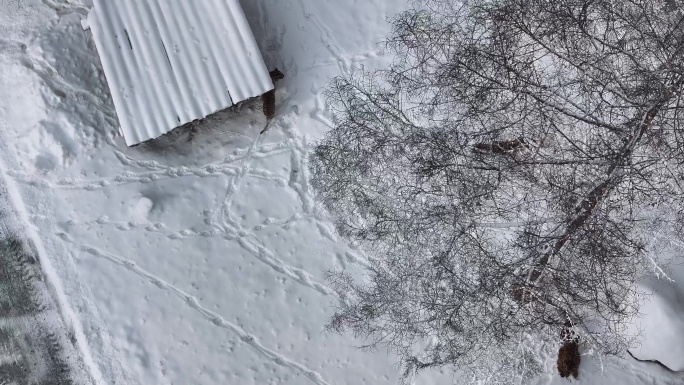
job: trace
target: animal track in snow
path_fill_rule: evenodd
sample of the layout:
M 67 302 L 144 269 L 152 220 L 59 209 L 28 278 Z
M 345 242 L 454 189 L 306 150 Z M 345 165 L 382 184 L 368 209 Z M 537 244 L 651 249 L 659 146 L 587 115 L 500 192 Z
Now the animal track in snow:
M 281 227 L 285 229 L 290 229 L 293 225 L 302 220 L 306 219 L 315 218 L 313 215 L 304 215 L 297 213 L 286 219 L 280 220 L 273 218 L 267 218 L 260 224 L 256 225 L 251 228 L 252 231 L 259 231 L 271 227 Z
M 362 62 L 379 56 L 379 51 L 374 50 L 364 52 L 352 55 L 341 55 L 344 60 L 351 63 L 351 69 L 352 71 Z M 334 58 L 325 58 L 319 60 L 315 59 L 313 63 L 309 66 L 301 69 L 304 71 L 312 70 L 316 68 L 324 67 L 334 65 L 339 65 L 338 59 Z
M 315 106 L 313 110 L 310 115 L 312 119 L 314 119 L 318 121 L 330 129 L 334 128 L 334 124 L 329 117 L 329 113 L 326 105 L 321 95 L 321 91 L 317 90 L 314 93 Z
M 79 250 L 95 257 L 107 260 L 115 264 L 123 267 L 127 270 L 145 279 L 157 287 L 174 295 L 180 299 L 190 307 L 198 312 L 208 321 L 214 325 L 221 328 L 226 329 L 237 335 L 242 341 L 248 344 L 265 357 L 277 364 L 281 366 L 288 367 L 302 374 L 318 385 L 330 385 L 322 377 L 319 373 L 270 349 L 266 347 L 259 341 L 257 337 L 245 331 L 238 326 L 228 321 L 218 314 L 202 306 L 197 298 L 136 265 L 133 261 L 127 260 L 108 253 L 92 246 L 82 245 Z
M 51 181 L 42 177 L 38 177 L 29 173 L 9 170 L 8 174 L 16 180 L 22 183 L 39 187 L 72 190 L 86 190 L 91 191 L 113 186 L 120 186 L 137 183 L 139 184 L 150 183 L 166 179 L 177 178 L 189 176 L 208 177 L 224 175 L 236 177 L 240 175 L 237 167 L 229 165 L 212 164 L 194 168 L 182 167 L 172 167 L 164 168 L 153 171 L 137 173 L 125 171 L 114 177 L 104 178 L 83 179 L 65 178 L 55 181 Z M 273 181 L 280 185 L 286 185 L 284 179 L 265 170 L 255 170 L 251 172 L 245 172 L 250 176 L 261 179 Z
M 239 192 L 245 177 L 250 170 L 253 160 L 254 162 L 253 155 L 254 151 L 261 141 L 263 137 L 262 135 L 257 135 L 252 142 L 243 161 L 241 168 L 236 178 L 233 179 L 228 187 L 224 198 L 218 211 L 218 214 L 223 217 L 224 221 L 231 209 L 234 198 Z
M 315 15 L 306 11 L 306 6 L 302 0 L 298 0 L 300 5 L 305 19 L 311 21 L 320 33 L 321 41 L 329 52 L 336 58 L 342 72 L 348 74 L 350 71 L 350 67 L 349 62 L 346 58 L 343 53 L 344 52 L 328 27 Z
M 127 166 L 140 168 L 152 171 L 166 170 L 175 166 L 165 165 L 153 160 L 141 160 L 133 158 L 117 148 L 117 145 L 110 140 L 110 143 L 114 148 L 113 152 L 122 165 Z M 263 159 L 287 153 L 293 148 L 290 144 L 283 142 L 265 144 L 256 147 L 251 155 L 252 159 Z M 236 149 L 232 155 L 225 157 L 221 162 L 212 163 L 208 165 L 228 165 L 246 160 L 248 149 Z
M 335 291 L 315 279 L 313 275 L 302 269 L 290 265 L 279 258 L 270 250 L 259 242 L 255 234 L 245 228 L 231 228 L 234 224 L 224 229 L 215 228 L 210 230 L 199 231 L 194 229 L 175 230 L 169 229 L 164 223 L 152 223 L 140 221 L 114 221 L 105 216 L 93 221 L 78 223 L 71 221 L 65 224 L 72 226 L 79 225 L 89 227 L 97 225 L 113 227 L 121 231 L 144 230 L 149 232 L 162 234 L 173 240 L 182 240 L 188 237 L 223 238 L 227 240 L 236 240 L 239 245 L 257 259 L 275 271 L 284 275 L 296 282 L 326 295 L 336 296 Z

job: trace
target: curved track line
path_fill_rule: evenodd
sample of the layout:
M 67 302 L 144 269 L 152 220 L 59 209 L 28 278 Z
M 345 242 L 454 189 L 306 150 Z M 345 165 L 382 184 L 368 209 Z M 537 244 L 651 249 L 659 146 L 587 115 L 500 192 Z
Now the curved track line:
M 172 167 L 162 168 L 155 171 L 136 173 L 126 171 L 116 176 L 108 178 L 78 179 L 62 179 L 54 182 L 26 173 L 15 171 L 8 172 L 9 176 L 21 183 L 37 187 L 50 188 L 66 190 L 83 190 L 92 191 L 114 186 L 120 186 L 137 183 L 141 184 L 150 183 L 162 180 L 189 176 L 208 177 L 225 175 L 235 177 L 241 176 L 235 166 L 210 164 L 198 168 Z M 287 183 L 285 179 L 267 170 L 255 169 L 246 171 L 248 176 L 274 182 L 284 187 Z
M 260 342 L 256 336 L 245 331 L 238 326 L 228 321 L 218 314 L 211 311 L 201 305 L 195 297 L 139 267 L 132 261 L 120 258 L 91 246 L 80 246 L 80 250 L 93 256 L 108 260 L 113 263 L 123 267 L 133 273 L 145 279 L 156 286 L 175 295 L 192 308 L 198 312 L 208 321 L 217 326 L 230 331 L 237 335 L 241 340 L 251 346 L 265 357 L 278 365 L 291 368 L 299 372 L 308 378 L 314 383 L 318 385 L 331 385 L 322 378 L 321 374 L 266 347 Z
M 188 237 L 223 238 L 227 240 L 235 240 L 243 249 L 273 270 L 286 276 L 299 284 L 313 289 L 324 295 L 338 297 L 337 293 L 332 289 L 319 281 L 310 273 L 303 269 L 290 265 L 279 258 L 268 248 L 258 242 L 258 238 L 251 231 L 242 228 L 232 229 L 222 229 L 216 228 L 205 231 L 198 231 L 193 229 L 175 230 L 169 229 L 164 223 L 148 223 L 133 221 L 113 221 L 104 216 L 94 221 L 86 222 L 79 224 L 84 226 L 101 225 L 111 226 L 121 231 L 129 231 L 137 229 L 144 229 L 145 231 L 162 234 L 173 240 L 182 240 Z M 70 221 L 69 225 L 80 225 Z
M 234 198 L 239 192 L 242 186 L 245 177 L 250 170 L 254 159 L 253 155 L 256 148 L 260 143 L 263 137 L 262 135 L 257 135 L 250 146 L 246 154 L 240 171 L 226 190 L 226 194 L 218 211 L 223 223 L 227 224 Z
M 113 151 L 120 163 L 125 166 L 136 167 L 152 171 L 166 170 L 174 167 L 173 166 L 165 165 L 153 160 L 142 160 L 136 159 L 126 154 L 117 148 L 115 143 L 108 143 L 114 147 Z M 254 159 L 262 159 L 287 153 L 292 149 L 287 143 L 275 143 L 260 146 L 255 151 L 253 155 Z M 246 156 L 247 150 L 237 150 L 234 154 L 225 158 L 219 162 L 209 164 L 211 165 L 227 165 L 245 160 Z

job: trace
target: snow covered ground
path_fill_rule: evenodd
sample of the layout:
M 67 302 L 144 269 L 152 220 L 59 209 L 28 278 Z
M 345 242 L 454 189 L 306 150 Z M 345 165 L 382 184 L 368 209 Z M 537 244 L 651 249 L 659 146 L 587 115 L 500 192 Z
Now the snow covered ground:
M 642 291 L 654 294 L 644 299 L 640 309 L 644 316 L 634 323 L 634 328 L 642 333 L 641 345 L 631 350 L 635 357 L 644 360 L 657 360 L 671 369 L 682 372 L 684 379 L 684 258 L 678 258 L 667 268 L 667 277 L 657 278 L 653 277 L 641 283 Z
M 0 158 L 11 198 L 39 252 L 45 274 L 52 284 L 68 327 L 72 329 L 86 367 L 96 384 L 374 384 L 396 384 L 398 377 L 394 358 L 384 352 L 366 352 L 352 348 L 361 343 L 349 337 L 325 333 L 323 329 L 337 296 L 323 278 L 329 268 L 363 270 L 365 254 L 338 237 L 311 190 L 306 158 L 318 138 L 332 126 L 321 92 L 332 77 L 365 66 L 380 65 L 384 60 L 376 44 L 387 31 L 386 17 L 400 10 L 394 0 L 247 0 L 241 1 L 269 68 L 279 67 L 287 76 L 278 85 L 276 118 L 267 134 L 258 135 L 265 122 L 258 103 L 249 103 L 131 149 L 123 142 L 100 62 L 89 34 L 79 25 L 90 5 L 86 0 L 0 0 Z M 579 384 L 684 384 L 684 374 L 669 373 L 655 364 L 626 359 L 584 360 L 580 369 Z M 453 376 L 446 372 L 429 372 L 415 379 L 416 384 L 450 384 Z M 537 384 L 564 383 L 555 371 L 554 357 L 549 357 L 548 372 Z M 684 326 L 669 321 L 671 338 L 684 339 Z M 681 314 L 681 303 L 672 306 L 671 296 L 661 297 Z M 659 342 L 661 354 L 670 348 Z

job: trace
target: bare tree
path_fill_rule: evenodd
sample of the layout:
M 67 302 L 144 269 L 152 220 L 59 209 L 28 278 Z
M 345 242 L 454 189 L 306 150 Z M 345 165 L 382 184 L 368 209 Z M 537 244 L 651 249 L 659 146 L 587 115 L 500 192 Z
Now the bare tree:
M 684 82 L 684 15 L 671 0 L 424 0 L 393 19 L 387 46 L 396 58 L 388 69 L 335 80 L 328 91 L 337 124 L 311 156 L 314 184 L 343 235 L 362 242 L 373 261 L 366 281 L 359 281 L 341 272 L 330 276 L 344 298 L 330 325 L 337 330 L 349 329 L 368 341 L 368 346 L 386 346 L 399 353 L 407 375 L 418 369 L 446 365 L 489 377 L 489 382 L 520 380 L 537 372 L 533 351 L 519 342 L 530 335 L 552 339 L 570 321 L 588 349 L 605 354 L 620 353 L 633 342 L 624 324 L 638 312 L 635 282 L 647 271 L 654 230 L 680 227 L 684 160 L 681 95 Z

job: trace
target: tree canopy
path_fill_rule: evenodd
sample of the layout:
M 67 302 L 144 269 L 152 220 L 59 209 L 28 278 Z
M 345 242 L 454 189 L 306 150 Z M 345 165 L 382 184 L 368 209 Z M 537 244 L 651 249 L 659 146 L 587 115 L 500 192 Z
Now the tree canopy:
M 417 369 L 450 364 L 465 370 L 486 367 L 492 381 L 507 381 L 536 373 L 533 354 L 519 343 L 532 334 L 551 340 L 569 322 L 591 350 L 605 354 L 619 354 L 634 341 L 624 325 L 638 310 L 636 281 L 650 270 L 654 235 L 681 230 L 684 166 L 682 90 L 684 83 L 684 14 L 673 0 L 424 0 L 392 19 L 392 32 L 385 43 L 396 59 L 389 68 L 336 79 L 327 92 L 337 122 L 312 155 L 311 164 L 314 185 L 343 235 L 361 242 L 373 260 L 365 281 L 341 272 L 330 275 L 344 298 L 330 324 L 335 330 L 350 330 L 374 346 L 387 346 L 399 354 L 408 374 Z

